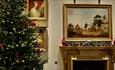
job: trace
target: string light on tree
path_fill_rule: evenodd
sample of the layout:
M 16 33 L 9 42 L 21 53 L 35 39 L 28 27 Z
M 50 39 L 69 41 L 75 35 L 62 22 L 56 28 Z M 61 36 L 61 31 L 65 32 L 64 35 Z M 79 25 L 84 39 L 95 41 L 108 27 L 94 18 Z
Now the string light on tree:
M 25 61 L 26 60 L 22 60 L 23 64 Z

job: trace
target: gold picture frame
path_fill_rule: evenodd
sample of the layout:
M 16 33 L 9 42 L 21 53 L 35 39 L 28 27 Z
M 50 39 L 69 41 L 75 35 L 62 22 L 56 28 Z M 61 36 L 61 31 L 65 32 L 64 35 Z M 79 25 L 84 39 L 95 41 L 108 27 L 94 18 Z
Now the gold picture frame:
M 48 30 L 44 27 L 40 27 L 36 29 L 38 29 L 38 37 L 36 39 L 40 50 L 44 52 L 48 51 Z
M 48 20 L 48 1 L 46 0 L 27 0 L 27 13 L 29 17 L 29 19 L 34 20 Z
M 40 57 L 43 62 L 45 59 L 45 62 L 48 58 L 48 30 L 44 27 L 38 27 L 37 38 L 36 39 L 37 43 L 36 41 L 36 45 L 35 49 L 38 54 L 40 54 Z
M 64 4 L 63 9 L 63 35 L 65 40 L 68 41 L 111 41 L 112 39 L 112 10 L 111 5 L 107 5 L 103 4 L 104 5 L 94 4 Z

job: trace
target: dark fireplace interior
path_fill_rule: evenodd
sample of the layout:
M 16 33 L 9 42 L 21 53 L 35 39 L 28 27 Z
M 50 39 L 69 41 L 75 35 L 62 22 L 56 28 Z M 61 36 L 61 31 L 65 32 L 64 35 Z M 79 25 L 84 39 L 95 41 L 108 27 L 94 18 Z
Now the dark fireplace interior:
M 75 70 L 107 70 L 107 60 L 73 60 L 73 62 L 72 60 L 73 64 L 72 67 L 73 65 L 72 69 Z

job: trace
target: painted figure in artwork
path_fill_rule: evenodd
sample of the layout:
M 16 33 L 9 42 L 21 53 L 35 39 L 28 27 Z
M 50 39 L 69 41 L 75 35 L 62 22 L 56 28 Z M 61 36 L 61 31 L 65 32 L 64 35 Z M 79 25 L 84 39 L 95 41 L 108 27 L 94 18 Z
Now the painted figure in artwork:
M 30 3 L 30 9 L 29 13 L 30 17 L 36 17 L 40 18 L 44 17 L 44 1 L 34 0 L 32 1 L 30 1 L 29 5 Z

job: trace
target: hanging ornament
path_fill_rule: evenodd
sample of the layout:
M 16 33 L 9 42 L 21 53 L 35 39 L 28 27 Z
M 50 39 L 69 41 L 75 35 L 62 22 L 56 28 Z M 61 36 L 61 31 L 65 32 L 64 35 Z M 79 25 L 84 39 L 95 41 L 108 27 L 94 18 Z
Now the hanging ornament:
M 19 56 L 19 53 L 17 51 L 16 56 L 16 62 L 19 63 L 19 58 L 20 60 Z
M 0 48 L 3 48 L 3 44 L 1 42 L 0 44 Z
M 27 26 L 26 17 L 23 17 L 22 22 L 22 27 L 24 30 Z
M 30 26 L 32 26 L 32 27 L 36 26 L 37 21 L 36 20 L 32 20 L 31 22 L 30 20 Z

